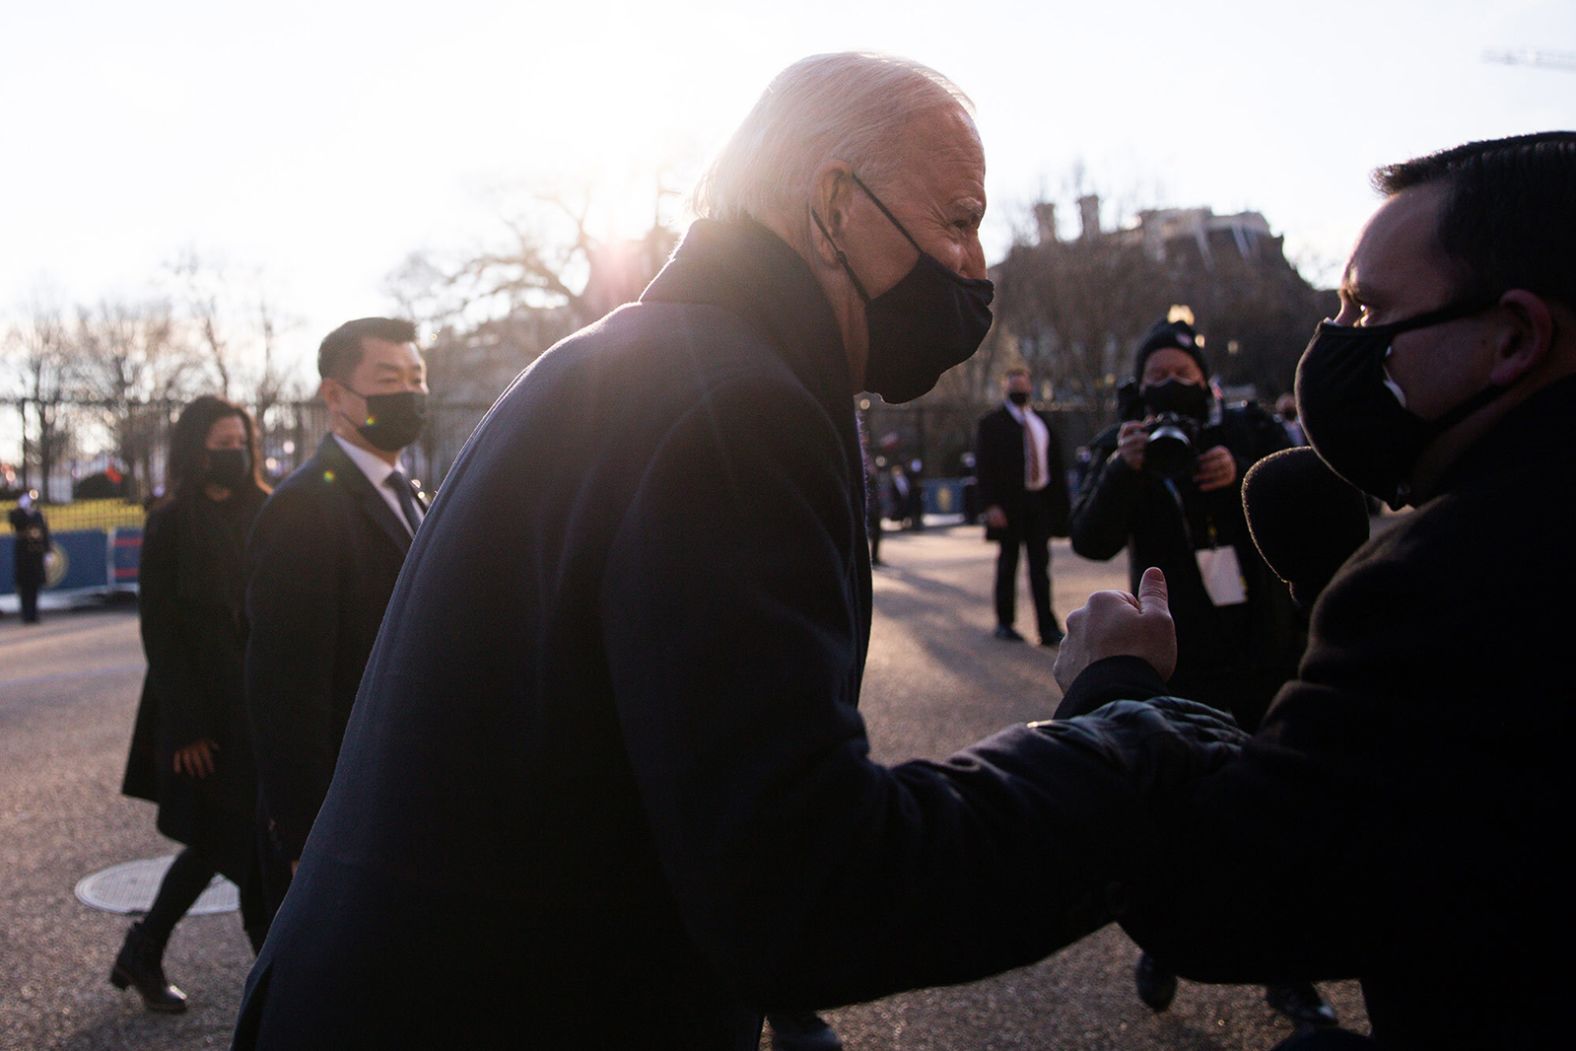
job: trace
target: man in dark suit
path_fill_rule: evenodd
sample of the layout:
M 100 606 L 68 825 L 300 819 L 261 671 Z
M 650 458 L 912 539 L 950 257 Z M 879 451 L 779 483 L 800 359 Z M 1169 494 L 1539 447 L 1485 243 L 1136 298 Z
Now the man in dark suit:
M 246 694 L 258 762 L 263 824 L 272 848 L 292 872 L 328 787 L 357 688 L 411 540 L 425 512 L 425 500 L 399 466 L 401 451 L 419 436 L 426 414 L 425 370 L 409 321 L 366 317 L 345 324 L 326 336 L 319 349 L 320 394 L 329 412 L 330 428 L 314 455 L 277 488 L 259 513 L 248 544 Z M 285 888 L 270 887 L 275 909 Z
M 1005 398 L 1002 406 L 979 420 L 976 453 L 979 501 L 984 510 L 987 539 L 999 542 L 994 592 L 997 623 L 995 638 L 1019 642 L 1024 638 L 1014 629 L 1019 548 L 1026 548 L 1029 580 L 1041 646 L 1057 646 L 1064 636 L 1052 607 L 1049 542 L 1052 536 L 1066 536 L 1069 501 L 1059 442 L 1046 417 L 1031 406 L 1033 380 L 1027 367 L 1010 367 L 1004 375 Z
M 1570 665 L 1570 597 L 1576 594 L 1576 505 L 1562 489 L 1576 473 L 1570 422 L 1576 415 L 1576 262 L 1557 231 L 1576 224 L 1576 132 L 1555 132 L 1467 145 L 1380 169 L 1374 181 L 1387 196 L 1359 237 L 1340 286 L 1341 313 L 1320 325 L 1297 370 L 1298 414 L 1312 448 L 1336 472 L 1370 495 L 1412 509 L 1350 556 L 1313 606 L 1308 654 L 1237 759 L 1177 790 L 1172 815 L 1157 826 L 1151 863 L 1121 879 L 1124 926 L 1145 949 L 1182 974 L 1213 981 L 1281 981 L 1360 977 L 1375 1043 L 1390 1048 L 1549 1048 L 1569 1043 L 1569 947 L 1576 938 L 1564 834 L 1576 785 L 1568 746 L 1576 732 Z M 1057 667 L 1069 715 L 1111 700 L 1159 695 L 1176 652 L 1162 587 L 1152 569 L 1139 598 L 1104 592 L 1072 616 Z
M 46 578 L 46 562 L 51 543 L 47 521 L 37 506 L 38 490 L 29 490 L 20 497 L 16 506 L 9 512 L 8 520 L 15 537 L 14 550 L 14 579 L 20 603 L 22 623 L 39 623 L 38 596 Z
M 851 54 L 806 58 L 778 77 L 708 176 L 697 223 L 641 299 L 552 348 L 515 381 L 473 435 L 415 543 L 363 682 L 334 778 L 293 887 L 249 980 L 236 1047 L 661 1047 L 753 1051 L 769 1013 L 777 1048 L 836 1047 L 836 1037 L 806 1017 L 812 1010 L 925 984 L 963 981 L 1027 962 L 1105 921 L 1106 829 L 1165 794 L 1169 748 L 1125 756 L 1102 748 L 1099 722 L 1010 728 L 945 763 L 874 764 L 857 706 L 871 622 L 871 583 L 854 394 L 866 388 L 896 402 L 918 397 L 976 348 L 988 327 L 990 287 L 977 231 L 984 204 L 984 153 L 960 94 L 935 72 L 892 57 Z M 1109 813 L 1081 801 L 1135 765 L 1154 788 L 1109 797 Z M 1174 725 L 1178 736 L 1220 733 L 1200 707 Z M 775 1023 L 791 1014 L 812 1024 L 784 1034 Z

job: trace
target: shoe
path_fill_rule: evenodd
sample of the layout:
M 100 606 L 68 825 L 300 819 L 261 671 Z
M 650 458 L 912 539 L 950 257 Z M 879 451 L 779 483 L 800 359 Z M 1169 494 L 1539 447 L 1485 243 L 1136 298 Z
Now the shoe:
M 1010 626 L 1006 625 L 998 625 L 993 633 L 995 638 L 1001 640 L 1019 642 L 1025 641 L 1023 636 Z
M 1177 979 L 1175 975 L 1158 963 L 1146 953 L 1141 953 L 1135 967 L 1135 983 L 1139 999 L 1155 1012 L 1163 1012 L 1170 1006 L 1177 992 Z
M 187 999 L 184 993 L 168 981 L 162 969 L 163 945 L 155 942 L 146 932 L 141 923 L 133 923 L 111 970 L 110 981 L 118 990 L 134 987 L 142 998 L 147 1009 L 165 1013 L 181 1013 L 187 1010 Z
M 1265 1000 L 1272 1008 L 1299 1025 L 1324 1028 L 1337 1026 L 1338 1018 L 1332 1006 L 1324 999 L 1312 983 L 1304 982 L 1265 986 Z
M 1040 640 L 1040 645 L 1044 647 L 1054 647 L 1058 646 L 1065 640 L 1066 636 L 1065 632 L 1058 627 L 1053 627 L 1048 633 L 1042 633 Z
M 767 1017 L 772 1029 L 771 1045 L 774 1051 L 842 1051 L 843 1045 L 836 1033 L 826 1021 L 813 1012 L 770 1013 Z

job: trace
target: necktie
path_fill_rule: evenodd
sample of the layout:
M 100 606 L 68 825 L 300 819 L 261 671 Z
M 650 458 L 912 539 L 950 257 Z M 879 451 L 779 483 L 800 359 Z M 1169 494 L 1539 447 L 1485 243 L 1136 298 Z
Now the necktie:
M 1044 485 L 1044 467 L 1042 463 L 1038 444 L 1035 440 L 1028 411 L 1025 410 L 1023 422 L 1023 432 L 1025 459 L 1028 466 L 1028 489 L 1038 489 Z
M 385 484 L 394 490 L 404 517 L 413 535 L 420 524 L 421 518 L 416 506 L 410 483 L 400 470 L 396 469 L 386 477 Z

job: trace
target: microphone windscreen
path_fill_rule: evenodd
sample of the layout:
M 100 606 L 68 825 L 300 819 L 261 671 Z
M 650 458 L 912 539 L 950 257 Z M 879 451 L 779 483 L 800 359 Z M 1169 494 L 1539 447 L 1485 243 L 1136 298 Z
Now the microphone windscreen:
M 1336 571 L 1369 537 L 1370 527 L 1367 503 L 1361 492 L 1333 472 L 1309 446 L 1302 446 L 1276 452 L 1254 465 L 1245 476 L 1242 489 L 1244 509 L 1251 536 L 1265 562 L 1289 586 L 1293 600 L 1302 608 L 1309 609 Z

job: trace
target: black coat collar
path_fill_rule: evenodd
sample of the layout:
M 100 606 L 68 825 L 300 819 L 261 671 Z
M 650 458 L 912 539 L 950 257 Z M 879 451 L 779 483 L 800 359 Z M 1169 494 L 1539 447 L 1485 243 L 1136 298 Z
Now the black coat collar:
M 247 532 L 266 496 L 260 489 L 249 486 L 235 492 L 223 506 L 207 498 L 196 487 L 178 493 L 169 506 L 170 514 L 180 522 L 181 549 L 181 576 L 199 593 L 224 604 L 239 618 L 244 606 L 245 546 Z
M 333 484 L 343 484 L 345 492 L 351 495 L 361 510 L 394 542 L 401 554 L 406 553 L 411 545 L 411 535 L 361 469 L 345 452 L 331 431 L 322 438 L 314 458 L 320 462 L 325 472 L 325 481 L 331 481 L 327 476 L 331 471 Z
M 829 303 L 803 259 L 778 236 L 754 220 L 721 221 L 698 220 L 691 226 L 673 256 L 642 295 L 642 302 L 691 303 L 718 307 L 745 318 L 760 328 L 794 373 L 828 408 L 839 407 L 836 418 L 847 417 L 852 435 L 851 387 L 845 347 Z
M 1527 401 L 1515 408 L 1477 442 L 1466 450 L 1444 474 L 1437 488 L 1438 493 L 1443 494 L 1471 484 L 1488 476 L 1502 474 L 1506 464 L 1516 462 L 1543 449 L 1562 448 L 1568 443 L 1570 423 L 1576 416 L 1576 375 L 1558 380 L 1532 395 Z

